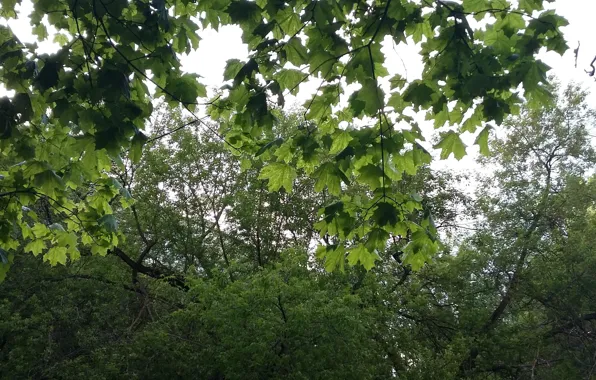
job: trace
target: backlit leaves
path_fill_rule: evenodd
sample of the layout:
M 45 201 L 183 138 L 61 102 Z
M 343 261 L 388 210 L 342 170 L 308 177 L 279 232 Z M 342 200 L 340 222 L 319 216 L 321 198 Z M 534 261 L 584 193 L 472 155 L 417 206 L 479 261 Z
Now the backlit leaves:
M 397 210 L 393 204 L 388 202 L 380 202 L 376 204 L 376 208 L 373 214 L 373 218 L 378 225 L 382 227 L 387 226 L 392 226 L 396 224 L 398 220 Z
M 347 257 L 348 263 L 353 266 L 359 263 L 364 266 L 365 269 L 369 270 L 373 268 L 376 260 L 380 259 L 379 255 L 373 252 L 370 252 L 363 244 L 359 244 L 354 247 L 349 249 Z
M 283 69 L 277 74 L 276 78 L 279 84 L 282 89 L 291 91 L 293 94 L 297 94 L 297 86 L 304 80 L 305 76 L 302 72 L 292 69 Z
M 320 247 L 317 251 L 317 257 L 325 259 L 325 268 L 329 273 L 337 269 L 343 272 L 345 265 L 345 248 L 342 246 L 338 246 L 324 246 Z
M 306 49 L 302 44 L 298 38 L 294 37 L 289 40 L 286 44 L 284 50 L 286 54 L 287 60 L 294 65 L 300 66 L 306 63 L 308 59 L 308 53 Z
M 432 239 L 427 231 L 421 229 L 414 232 L 411 240 L 406 246 L 404 250 L 405 256 L 403 260 L 403 263 L 411 266 L 413 270 L 418 270 L 423 266 L 425 262 L 431 260 L 438 247 L 438 243 Z
M 332 136 L 333 142 L 330 149 L 329 154 L 337 154 L 342 151 L 348 146 L 349 142 L 353 139 L 349 132 L 344 130 L 340 130 Z
M 193 104 L 197 102 L 197 98 L 202 97 L 206 97 L 206 90 L 204 86 L 197 82 L 197 78 L 195 75 L 185 74 L 184 75 L 176 78 L 171 78 L 167 83 L 165 87 L 166 94 L 171 94 L 172 100 L 186 104 Z
M 244 63 L 237 59 L 231 59 L 227 61 L 225 69 L 223 74 L 224 80 L 229 80 L 234 79 L 243 67 Z
M 35 184 L 43 193 L 53 198 L 56 190 L 62 188 L 64 184 L 61 178 L 52 170 L 45 170 L 40 173 L 36 174 L 34 178 Z
M 359 116 L 363 113 L 366 115 L 375 115 L 383 105 L 384 94 L 378 87 L 376 81 L 370 80 L 364 82 L 363 87 L 352 94 L 350 98 L 350 106 L 355 116 Z
M 359 172 L 358 180 L 362 183 L 367 185 L 373 190 L 381 187 L 382 183 L 382 178 L 384 174 L 383 170 L 379 166 L 372 164 L 368 164 L 360 169 Z
M 432 101 L 432 97 L 434 90 L 425 83 L 419 81 L 415 81 L 407 88 L 403 95 L 404 101 L 412 103 L 416 107 L 422 106 L 423 107 L 428 105 Z
M 42 239 L 35 239 L 25 245 L 24 249 L 26 252 L 30 252 L 34 255 L 36 256 L 43 252 L 43 251 L 46 247 L 45 241 Z
M 335 195 L 339 195 L 341 190 L 340 186 L 341 182 L 339 170 L 333 163 L 327 162 L 329 163 L 325 163 L 318 168 L 313 175 L 316 179 L 315 190 L 316 192 L 322 191 L 326 186 L 328 189 L 330 194 Z
M 268 187 L 269 191 L 278 191 L 282 187 L 288 192 L 292 192 L 293 183 L 297 175 L 296 170 L 287 163 L 273 162 L 264 167 L 261 171 L 259 177 L 261 179 L 268 180 Z
M 547 73 L 550 68 L 542 62 L 539 61 L 535 62 L 529 63 L 525 66 L 527 70 L 523 82 L 525 91 L 531 92 L 535 91 L 539 87 L 541 83 L 543 84 L 547 82 Z
M 475 142 L 479 147 L 480 149 L 480 153 L 485 156 L 489 156 L 490 152 L 488 143 L 489 133 L 492 128 L 490 126 L 486 126 L 477 136 Z
M 62 47 L 54 54 L 42 54 L 34 44 L 23 45 L 6 26 L 0 26 L 0 81 L 13 96 L 0 100 L 0 159 L 19 164 L 5 173 L 1 192 L 33 188 L 17 200 L 31 206 L 40 196 L 59 209 L 68 198 L 69 218 L 74 219 L 74 211 L 85 214 L 98 230 L 96 238 L 114 242 L 115 222 L 104 217 L 113 214 L 109 197 L 95 196 L 90 201 L 72 200 L 72 191 L 103 180 L 113 165 L 118 165 L 126 151 L 133 164 L 139 164 L 147 138 L 142 132 L 152 113 L 151 99 L 162 97 L 171 105 L 195 111 L 208 92 L 197 75 L 183 72 L 179 58 L 197 48 L 201 32 L 196 21 L 216 29 L 227 24 L 238 25 L 250 53 L 244 60 L 231 59 L 221 71 L 226 84 L 208 104 L 208 114 L 221 123 L 222 138 L 240 155 L 257 156 L 265 161 L 260 176 L 272 191 L 291 191 L 298 169 L 313 177 L 317 191 L 327 188 L 332 196 L 346 196 L 346 203 L 370 206 L 379 194 L 358 202 L 342 190 L 341 183 L 351 183 L 396 199 L 403 197 L 394 184 L 429 163 L 430 156 L 417 147 L 424 137 L 408 112 L 422 110 L 436 126 L 457 125 L 460 130 L 444 133 L 436 146 L 443 157 L 461 158 L 467 153 L 458 132 L 470 131 L 493 120 L 498 126 L 509 115 L 516 112 L 522 99 L 516 90 L 523 84 L 524 97 L 535 103 L 550 97 L 545 85 L 548 67 L 534 57 L 543 47 L 563 54 L 567 47 L 560 30 L 567 22 L 552 11 L 543 11 L 543 0 L 466 0 L 459 2 L 376 1 L 364 4 L 351 0 L 344 2 L 299 2 L 220 0 L 213 2 L 163 1 L 143 2 L 117 1 L 98 4 L 60 0 L 35 2 L 30 18 L 38 39 L 50 38 Z M 316 91 L 305 103 L 304 128 L 279 144 L 263 145 L 263 141 L 280 141 L 271 132 L 288 93 L 296 94 L 302 82 L 316 82 Z M 390 93 L 385 94 L 379 79 L 389 76 L 381 44 L 389 37 L 398 47 L 411 41 L 419 44 L 421 76 L 414 80 L 397 74 L 390 82 Z M 334 218 L 338 226 L 320 225 L 339 239 L 338 246 L 351 246 L 350 224 L 371 224 L 365 234 L 380 244 L 382 233 L 371 234 L 379 223 L 393 224 L 379 214 L 345 210 Z M 488 150 L 488 129 L 483 129 L 475 139 L 484 155 Z M 15 17 L 15 1 L 7 0 L 0 11 L 4 17 Z M 23 212 L 0 211 L 0 220 L 18 221 Z M 81 236 L 84 228 L 74 221 L 65 224 L 65 231 Z M 63 263 L 62 251 L 52 251 L 50 263 Z M 404 213 L 396 213 L 397 223 L 412 217 L 409 205 Z M 110 197 L 120 193 L 115 184 L 108 184 Z M 45 238 L 48 248 L 54 244 L 50 233 Z M 105 253 L 107 245 L 94 251 Z M 346 130 L 346 123 L 359 126 Z M 472 18 L 484 20 L 478 26 Z
M 65 247 L 53 247 L 48 250 L 48 251 L 44 256 L 44 261 L 48 261 L 51 265 L 61 264 L 65 266 L 67 258 L 66 254 L 67 252 L 67 248 Z
M 491 1 L 489 0 L 463 0 L 463 7 L 464 11 L 469 12 L 476 12 L 484 10 L 492 8 L 491 7 Z
M 449 131 L 441 136 L 440 141 L 433 147 L 436 149 L 441 149 L 440 155 L 441 159 L 446 159 L 453 153 L 454 157 L 459 160 L 463 158 L 466 153 L 466 147 L 457 133 L 453 131 Z

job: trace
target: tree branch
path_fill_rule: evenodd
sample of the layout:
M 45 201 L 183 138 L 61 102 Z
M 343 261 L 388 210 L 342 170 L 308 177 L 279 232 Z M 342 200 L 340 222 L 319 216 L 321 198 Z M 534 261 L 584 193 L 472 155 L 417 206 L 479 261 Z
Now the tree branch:
M 117 247 L 109 251 L 109 253 L 116 255 L 135 272 L 140 273 L 152 278 L 160 280 L 164 280 L 171 285 L 182 290 L 186 291 L 190 288 L 186 284 L 185 276 L 175 273 L 166 273 L 157 268 L 149 267 L 135 261 L 123 251 Z

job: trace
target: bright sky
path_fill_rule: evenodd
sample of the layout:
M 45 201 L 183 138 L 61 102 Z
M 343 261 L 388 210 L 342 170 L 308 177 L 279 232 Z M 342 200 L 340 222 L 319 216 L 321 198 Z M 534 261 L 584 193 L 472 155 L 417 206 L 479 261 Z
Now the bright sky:
M 557 13 L 567 18 L 569 25 L 563 29 L 571 49 L 562 58 L 554 52 L 541 56 L 552 69 L 551 73 L 557 76 L 565 83 L 573 80 L 581 83 L 592 91 L 592 103 L 596 106 L 596 82 L 584 72 L 596 54 L 596 40 L 592 37 L 596 15 L 596 0 L 556 0 L 553 5 Z M 216 88 L 221 85 L 223 78 L 222 74 L 227 60 L 232 58 L 245 59 L 248 53 L 247 48 L 242 44 L 240 28 L 228 26 L 217 31 L 207 30 L 200 32 L 201 39 L 199 49 L 181 60 L 186 71 L 198 73 L 203 77 L 203 83 L 212 88 Z M 391 43 L 387 43 L 384 51 L 388 57 L 386 66 L 391 73 L 398 72 L 410 79 L 420 76 L 421 67 L 415 46 L 401 46 L 397 52 Z M 439 168 L 444 167 L 456 168 L 460 170 L 469 170 L 475 168 L 474 159 L 477 147 L 469 147 L 468 154 L 460 163 L 451 158 L 435 165 Z M 33 42 L 34 38 L 31 34 L 31 28 L 27 17 L 21 17 L 17 20 L 12 20 L 8 23 L 22 42 Z M 318 82 L 312 82 L 301 86 L 301 91 L 294 103 L 303 103 L 318 85 Z M 575 58 L 572 50 L 577 46 L 579 40 L 581 44 L 577 68 L 575 68 Z M 25 0 L 21 8 L 21 15 L 26 16 L 31 6 L 30 2 Z M 427 121 L 423 129 L 430 139 L 433 133 L 432 128 Z M 41 49 L 49 51 L 54 50 L 50 41 L 40 44 Z M 471 146 L 474 136 L 464 136 L 464 142 Z M 290 98 L 287 104 L 291 105 L 292 101 Z M 427 142 L 426 147 L 431 146 Z

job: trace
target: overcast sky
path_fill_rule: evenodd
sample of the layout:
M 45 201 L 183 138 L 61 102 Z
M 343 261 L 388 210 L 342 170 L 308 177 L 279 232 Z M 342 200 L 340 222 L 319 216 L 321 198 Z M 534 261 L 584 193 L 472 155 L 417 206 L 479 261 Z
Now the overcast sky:
M 571 49 L 562 57 L 554 53 L 545 54 L 541 57 L 552 68 L 551 73 L 557 76 L 565 83 L 572 80 L 582 83 L 593 92 L 591 100 L 596 107 L 596 83 L 584 71 L 596 55 L 596 40 L 593 36 L 595 30 L 596 0 L 557 0 L 552 5 L 559 14 L 567 18 L 569 25 L 563 29 Z M 223 79 L 222 74 L 227 60 L 233 58 L 243 59 L 248 55 L 247 48 L 242 44 L 240 29 L 232 26 L 226 26 L 217 31 L 206 30 L 199 33 L 202 39 L 198 50 L 181 59 L 185 71 L 198 73 L 203 77 L 203 81 L 207 86 L 215 88 L 220 86 Z M 421 67 L 415 46 L 400 46 L 397 50 L 387 41 L 384 51 L 387 56 L 386 65 L 391 74 L 398 72 L 411 80 L 420 76 Z M 17 20 L 11 20 L 9 23 L 15 33 L 24 42 L 33 42 L 34 38 L 31 34 L 31 27 L 26 17 L 21 17 Z M 472 147 L 468 149 L 469 156 L 457 164 L 452 158 L 446 162 L 438 163 L 439 167 L 455 167 L 465 170 L 475 167 L 473 160 L 478 148 Z M 319 83 L 309 83 L 301 87 L 301 91 L 294 103 L 302 103 Z M 581 44 L 577 68 L 575 68 L 575 58 L 572 50 L 577 46 L 578 40 Z M 27 15 L 31 5 L 29 1 L 24 1 L 21 10 L 21 15 Z M 49 52 L 54 49 L 50 41 L 40 44 L 40 48 Z M 467 135 L 464 141 L 470 145 L 475 137 Z M 427 125 L 425 130 L 432 135 L 432 128 Z

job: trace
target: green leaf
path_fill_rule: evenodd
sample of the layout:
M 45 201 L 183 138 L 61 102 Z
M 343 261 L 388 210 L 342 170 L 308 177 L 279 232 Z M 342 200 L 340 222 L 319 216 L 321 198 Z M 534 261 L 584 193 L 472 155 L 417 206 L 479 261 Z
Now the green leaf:
M 204 86 L 198 82 L 197 76 L 192 74 L 186 74 L 176 77 L 169 77 L 164 90 L 175 99 L 172 100 L 178 101 L 184 104 L 196 104 L 198 98 L 207 96 L 206 90 Z
M 98 224 L 107 231 L 111 233 L 116 233 L 118 228 L 118 224 L 117 220 L 113 214 L 107 214 L 98 219 Z
M 339 97 L 340 89 L 338 85 L 330 85 L 322 88 L 322 94 L 313 96 L 312 101 L 306 102 L 305 106 L 308 110 L 307 117 L 312 120 L 321 121 L 328 119 L 332 112 L 332 105 L 337 103 Z
M 48 32 L 44 24 L 43 23 L 39 23 L 39 24 L 33 27 L 32 29 L 32 33 L 37 36 L 38 40 L 42 41 L 48 38 Z
M 343 273 L 344 269 L 345 256 L 346 252 L 343 246 L 339 246 L 332 250 L 327 252 L 325 256 L 325 270 L 328 272 L 332 272 L 336 269 L 339 268 Z
M 105 256 L 107 253 L 109 248 L 108 247 L 95 244 L 91 246 L 91 253 L 94 255 Z
M 542 2 L 542 0 L 519 0 L 519 9 L 520 9 L 531 14 L 534 11 L 543 9 Z
M 57 243 L 61 246 L 76 247 L 78 243 L 78 238 L 76 234 L 72 232 L 68 232 L 64 231 L 65 232 L 58 233 L 56 239 Z
M 444 134 L 443 134 L 439 143 L 434 146 L 435 149 L 440 149 L 442 150 L 440 155 L 441 159 L 447 159 L 452 152 L 455 158 L 459 160 L 466 155 L 466 148 L 465 144 L 461 140 L 460 135 L 453 131 L 450 131 Z
M 36 223 L 31 229 L 32 232 L 36 238 L 43 238 L 47 236 L 50 232 L 49 228 L 43 224 L 39 223 Z
M 373 218 L 377 225 L 383 227 L 388 225 L 391 226 L 395 225 L 398 221 L 398 212 L 394 205 L 390 203 L 386 202 L 379 202 L 376 206 L 375 210 L 373 214 Z
M 402 97 L 404 101 L 409 102 L 416 106 L 424 107 L 430 104 L 432 100 L 432 96 L 434 93 L 433 89 L 423 82 L 419 81 L 413 81 L 408 87 L 405 91 Z
M 339 195 L 341 190 L 341 183 L 339 173 L 339 169 L 332 163 L 329 162 L 322 165 L 314 172 L 313 176 L 316 178 L 315 191 L 320 192 L 326 187 L 328 188 L 330 194 L 335 195 Z
M 252 167 L 253 164 L 251 160 L 245 159 L 241 159 L 240 168 L 241 172 L 245 172 Z
M 45 194 L 51 197 L 54 197 L 55 191 L 64 187 L 64 184 L 61 178 L 52 170 L 46 170 L 42 172 L 35 175 L 34 180 L 35 186 L 39 188 Z
M 379 166 L 372 164 L 367 164 L 359 170 L 360 175 L 358 177 L 358 181 L 369 186 L 373 190 L 381 187 L 382 183 L 383 171 Z
M 397 88 L 402 88 L 407 82 L 405 78 L 401 75 L 400 74 L 396 74 L 389 80 L 390 84 L 390 89 L 393 90 Z
M 33 253 L 34 256 L 36 256 L 43 252 L 43 251 L 46 247 L 46 245 L 45 240 L 41 239 L 35 239 L 30 242 L 24 247 L 24 251 Z
M 287 56 L 287 60 L 291 63 L 297 66 L 300 66 L 307 63 L 308 58 L 308 54 L 306 49 L 301 42 L 299 38 L 295 37 L 289 40 L 285 46 L 285 51 Z
M 376 115 L 383 106 L 384 93 L 377 85 L 376 81 L 372 80 L 366 80 L 363 84 L 361 89 L 356 91 L 351 95 L 349 100 L 354 116 L 359 116 L 363 113 L 370 116 Z
M 345 130 L 338 130 L 332 137 L 333 141 L 329 153 L 333 155 L 339 153 L 345 149 L 353 138 L 349 132 Z
M 387 241 L 389 238 L 389 234 L 386 230 L 379 228 L 374 228 L 367 234 L 367 239 L 365 245 L 368 250 L 372 252 L 376 250 L 380 251 L 384 251 L 387 245 Z
M 0 5 L 0 16 L 7 18 L 15 18 L 17 17 L 17 13 L 15 11 L 15 7 L 17 3 L 17 0 L 2 0 Z
M 305 74 L 297 70 L 291 69 L 282 69 L 277 73 L 276 78 L 281 88 L 284 89 L 291 90 L 291 94 L 297 94 L 298 90 L 298 86 L 305 78 Z
M 402 112 L 405 107 L 406 107 L 406 103 L 404 102 L 403 95 L 398 92 L 394 92 L 396 93 L 392 93 L 387 103 L 387 105 L 393 107 L 393 109 L 397 112 Z
M 422 41 L 423 36 L 427 37 L 428 38 L 432 38 L 433 34 L 432 28 L 431 27 L 428 21 L 424 21 L 415 24 L 414 31 L 412 35 L 412 37 L 415 43 Z
M 437 243 L 431 239 L 427 231 L 420 229 L 412 233 L 410 241 L 404 249 L 405 257 L 404 255 L 403 263 L 411 266 L 413 270 L 419 270 L 426 262 L 431 260 L 433 255 L 437 253 L 438 247 Z
M 139 130 L 137 130 L 131 141 L 131 145 L 129 153 L 129 157 L 134 164 L 139 163 L 141 159 L 142 155 L 142 150 L 148 139 L 148 137 Z
M 475 144 L 479 145 L 481 155 L 488 156 L 490 155 L 489 145 L 488 147 L 488 141 L 489 133 L 492 128 L 493 127 L 487 126 L 478 134 L 478 135 L 475 140 Z
M 287 192 L 291 192 L 292 190 L 293 183 L 297 175 L 296 170 L 286 163 L 274 162 L 262 168 L 258 179 L 268 180 L 268 187 L 269 191 L 276 191 L 283 187 Z
M 547 83 L 547 73 L 550 67 L 540 61 L 536 61 L 534 62 L 529 62 L 526 68 L 527 70 L 523 81 L 524 89 L 529 92 L 532 92 L 537 89 L 540 85 L 540 83 Z
M 432 157 L 424 147 L 417 143 L 415 143 L 413 148 L 411 152 L 412 152 L 412 155 L 413 161 L 416 166 L 420 166 L 426 164 L 430 164 L 432 160 Z M 407 152 L 406 155 L 408 154 Z
M 492 8 L 489 0 L 463 0 L 463 7 L 464 11 L 469 13 L 481 11 Z
M 323 247 L 324 251 L 318 257 L 325 257 L 325 269 L 327 272 L 331 272 L 338 268 L 343 272 L 344 271 L 345 255 L 345 248 L 342 246 L 331 246 L 327 247 Z
M 48 251 L 44 256 L 44 261 L 49 261 L 52 266 L 54 266 L 58 264 L 59 263 L 63 265 L 66 265 L 67 256 L 66 255 L 67 251 L 67 247 L 53 247 L 48 250 Z
M 528 94 L 528 104 L 532 107 L 538 108 L 550 103 L 553 99 L 554 95 L 544 86 L 539 86 Z
M 243 0 L 237 0 L 229 3 L 226 11 L 230 16 L 231 20 L 236 23 L 247 24 L 254 27 L 260 22 L 260 15 L 262 11 L 260 7 L 255 3 L 251 1 Z
M 526 24 L 521 14 L 510 12 L 503 18 L 503 26 L 510 29 L 512 31 L 517 31 L 525 28 Z
M 282 138 L 278 138 L 264 145 L 255 153 L 255 157 L 259 157 L 261 155 L 266 151 L 273 147 L 279 146 L 283 143 L 284 139 Z
M 235 78 L 236 76 L 244 66 L 243 62 L 237 59 L 231 59 L 227 61 L 223 76 L 225 81 L 226 80 L 230 80 Z
M 485 41 L 488 46 L 490 46 L 500 53 L 510 53 L 512 46 L 512 41 L 505 33 L 502 29 L 491 29 L 486 32 Z
M 278 12 L 277 17 L 280 21 L 280 25 L 286 35 L 293 35 L 299 31 L 303 24 L 301 21 L 300 16 L 294 11 L 292 7 L 287 7 L 282 11 Z
M 481 125 L 483 120 L 484 120 L 483 115 L 483 105 L 477 105 L 472 114 L 469 118 L 465 120 L 461 127 L 462 131 L 474 132 L 477 127 Z
M 418 254 L 413 253 L 405 256 L 403 260 L 403 264 L 406 265 L 410 265 L 414 271 L 416 271 L 423 267 L 426 261 L 424 256 L 420 254 Z
M 274 153 L 277 158 L 287 163 L 291 162 L 292 160 L 295 149 L 289 142 L 286 142 L 281 145 Z
M 442 127 L 448 120 L 449 122 L 449 113 L 447 109 L 445 109 L 435 114 L 434 115 L 434 128 L 438 129 Z
M 370 252 L 363 244 L 359 244 L 349 249 L 347 258 L 349 265 L 353 266 L 360 262 L 367 271 L 373 268 L 376 260 L 380 259 L 379 255 L 374 252 Z

